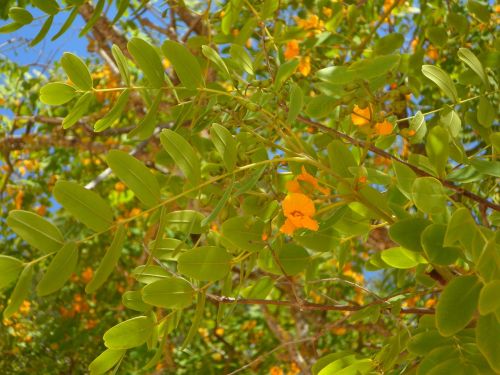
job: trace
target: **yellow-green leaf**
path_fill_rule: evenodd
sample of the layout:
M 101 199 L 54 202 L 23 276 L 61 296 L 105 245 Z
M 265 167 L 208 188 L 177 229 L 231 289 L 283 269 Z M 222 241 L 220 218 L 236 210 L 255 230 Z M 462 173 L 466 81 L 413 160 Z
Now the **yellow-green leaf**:
M 154 327 L 154 323 L 151 318 L 144 316 L 139 316 L 122 322 L 105 332 L 103 337 L 105 346 L 110 349 L 127 349 L 139 346 L 145 343 L 153 332 Z
M 71 81 L 79 88 L 84 91 L 88 91 L 92 90 L 93 84 L 92 78 L 90 73 L 85 63 L 77 56 L 69 52 L 65 52 L 62 57 L 61 62 L 63 68 L 66 73 Z
M 116 232 L 113 240 L 106 253 L 102 259 L 91 281 L 87 285 L 85 289 L 86 293 L 92 293 L 96 291 L 100 287 L 101 287 L 115 268 L 121 255 L 123 244 L 126 238 L 126 230 L 124 226 L 120 225 Z
M 78 251 L 75 242 L 69 242 L 60 249 L 50 263 L 44 275 L 36 287 L 38 296 L 44 296 L 52 293 L 63 287 L 64 283 L 68 280 L 75 269 L 78 261 Z
M 53 194 L 56 200 L 78 220 L 94 231 L 99 232 L 107 230 L 113 222 L 113 213 L 111 208 L 105 200 L 101 198 L 98 194 L 83 187 L 73 182 L 65 181 L 58 181 L 54 187 Z
M 187 281 L 177 278 L 170 277 L 160 280 L 159 280 L 145 286 L 142 291 L 143 301 L 148 304 L 159 307 L 175 309 L 182 309 L 191 305 L 195 291 Z
M 231 267 L 230 264 L 232 257 L 222 248 L 214 246 L 202 246 L 187 251 L 180 255 L 178 259 L 177 266 L 180 273 L 198 280 L 205 281 L 214 281 L 222 279 L 229 273 Z
M 7 306 L 3 312 L 3 318 L 7 319 L 13 315 L 19 308 L 24 300 L 26 299 L 29 294 L 31 288 L 33 276 L 33 264 L 28 264 L 23 270 L 11 295 Z

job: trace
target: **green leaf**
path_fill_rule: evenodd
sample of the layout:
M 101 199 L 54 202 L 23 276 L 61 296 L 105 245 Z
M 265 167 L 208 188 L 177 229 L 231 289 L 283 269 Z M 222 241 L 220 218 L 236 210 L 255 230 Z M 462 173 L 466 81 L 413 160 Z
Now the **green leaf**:
M 331 353 L 326 355 L 320 358 L 314 363 L 312 367 L 312 371 L 313 375 L 318 375 L 321 370 L 329 364 L 332 363 L 338 359 L 344 357 L 351 356 L 352 354 L 351 352 L 343 351 L 345 352 L 341 352 Z
M 186 250 L 186 245 L 182 241 L 172 238 L 162 238 L 156 245 L 156 240 L 152 241 L 149 245 L 150 250 L 154 256 L 161 260 L 176 260 L 179 253 L 180 253 Z
M 476 226 L 474 221 L 468 209 L 464 207 L 460 207 L 452 215 L 448 224 L 443 243 L 445 247 L 453 245 L 458 241 L 465 236 L 470 236 L 471 239 Z
M 57 251 L 64 245 L 64 238 L 58 228 L 48 221 L 35 213 L 19 210 L 12 210 L 7 217 L 7 225 L 18 235 L 29 244 L 45 253 L 49 253 Z
M 233 171 L 235 167 L 237 158 L 237 149 L 236 142 L 231 134 L 224 126 L 214 123 L 210 130 L 210 137 L 216 148 L 218 152 L 221 156 L 228 171 Z
M 335 107 L 338 105 L 338 101 L 333 97 L 329 95 L 321 94 L 310 98 L 305 109 L 306 114 L 311 117 L 319 119 L 330 116 Z
M 473 0 L 468 0 L 467 2 L 467 6 L 468 10 L 474 14 L 480 21 L 484 23 L 488 23 L 490 20 L 491 15 L 490 12 L 488 5 L 485 4 L 481 2 Z
M 110 349 L 128 349 L 140 346 L 145 343 L 153 332 L 154 327 L 154 323 L 151 318 L 144 316 L 139 316 L 122 322 L 105 332 L 103 337 L 105 346 Z
M 475 169 L 481 173 L 496 177 L 500 177 L 500 162 L 498 161 L 490 160 L 486 160 L 474 158 L 469 159 L 470 164 L 475 168 L 473 169 Z
M 425 118 L 421 111 L 418 111 L 410 120 L 410 124 L 409 129 L 414 131 L 415 133 L 410 139 L 411 143 L 420 143 L 424 138 L 427 132 L 427 128 Z
M 420 177 L 416 178 L 412 186 L 412 194 L 413 200 L 418 209 L 426 213 L 433 214 L 437 214 L 442 212 L 446 209 L 447 197 L 441 184 L 440 181 L 432 177 Z
M 490 128 L 496 118 L 497 112 L 493 106 L 490 102 L 486 97 L 482 96 L 479 101 L 477 109 L 477 119 L 480 125 L 486 128 Z
M 155 265 L 142 265 L 135 268 L 132 272 L 132 274 L 137 281 L 141 283 L 148 284 L 170 277 L 170 273 L 166 270 L 159 266 Z
M 476 330 L 476 340 L 478 348 L 487 360 L 492 369 L 496 372 L 500 372 L 500 346 L 498 343 L 498 339 L 500 336 L 500 324 L 497 320 L 494 314 L 488 314 L 490 315 L 480 316 L 478 319 Z
M 194 317 L 190 328 L 181 346 L 181 350 L 187 347 L 194 337 L 197 332 L 198 334 L 198 329 L 200 325 L 201 321 L 203 317 L 206 298 L 206 290 L 203 290 L 198 293 L 198 298 L 195 312 Z
M 22 25 L 26 25 L 31 23 L 33 21 L 33 17 L 31 13 L 25 9 L 24 8 L 16 7 L 11 7 L 8 12 L 9 16 L 13 21 L 18 23 Z
M 293 59 L 280 65 L 276 74 L 274 82 L 274 86 L 275 92 L 279 90 L 286 80 L 292 76 L 296 70 L 299 64 L 299 60 L 297 59 Z
M 69 78 L 77 87 L 84 91 L 90 91 L 93 87 L 93 83 L 91 75 L 85 63 L 77 56 L 69 52 L 65 52 L 61 60 L 62 67 Z
M 125 89 L 120 95 L 115 104 L 109 112 L 102 118 L 95 123 L 94 128 L 94 132 L 100 132 L 112 126 L 120 117 L 123 113 L 129 99 L 130 93 L 129 89 Z
M 462 127 L 460 118 L 456 112 L 452 108 L 448 107 L 441 111 L 440 119 L 440 123 L 443 127 L 449 131 L 452 137 L 457 137 L 459 134 Z
M 61 105 L 66 103 L 73 99 L 76 95 L 76 90 L 74 87 L 64 83 L 58 82 L 52 82 L 54 83 L 49 83 L 40 89 L 40 100 L 44 103 L 50 105 Z
M 278 9 L 280 4 L 279 0 L 265 0 L 262 4 L 260 11 L 260 18 L 263 20 L 272 17 L 273 13 Z
M 23 27 L 24 25 L 20 23 L 14 22 L 7 24 L 0 27 L 0 34 L 4 34 L 11 33 Z
M 75 6 L 66 20 L 59 30 L 51 39 L 51 41 L 54 41 L 64 34 L 69 28 L 73 23 L 76 17 L 79 13 L 79 7 Z
M 134 193 L 146 206 L 151 207 L 157 204 L 160 200 L 161 193 L 159 184 L 156 178 L 152 173 L 142 162 L 125 152 L 117 150 L 111 150 L 106 157 L 106 162 L 116 176 L 128 186 Z
M 122 79 L 126 84 L 128 87 L 130 84 L 130 75 L 128 67 L 128 63 L 126 58 L 121 50 L 117 45 L 113 45 L 111 49 L 113 56 L 119 71 Z
M 93 293 L 104 284 L 115 268 L 121 255 L 124 242 L 126 238 L 126 230 L 124 226 L 120 225 L 116 232 L 113 240 L 107 251 L 101 261 L 91 281 L 87 285 L 85 289 L 85 293 Z
M 128 8 L 130 4 L 130 0 L 118 0 L 117 3 L 117 12 L 111 22 L 112 24 L 116 24 L 121 18 L 128 9 Z
M 264 232 L 264 223 L 261 221 L 248 216 L 236 216 L 238 217 L 233 217 L 225 221 L 221 227 L 222 243 L 231 253 L 235 250 L 259 251 L 265 246 L 265 242 L 261 239 Z
M 460 276 L 453 279 L 449 282 L 443 291 L 438 301 L 436 308 L 436 325 L 440 334 L 446 337 L 453 335 L 465 328 L 472 318 L 477 306 L 480 292 L 482 285 L 475 275 Z
M 422 65 L 422 72 L 427 78 L 431 80 L 451 99 L 456 103 L 459 99 L 458 94 L 455 86 L 453 82 L 447 73 L 439 67 L 431 65 Z
M 134 37 L 128 42 L 127 47 L 131 55 L 132 55 L 139 67 L 143 72 L 150 85 L 155 88 L 161 88 L 165 83 L 165 78 L 164 69 L 159 55 L 156 49 L 149 43 L 139 38 Z
M 38 284 L 36 289 L 39 296 L 44 296 L 52 293 L 62 288 L 67 280 L 68 280 L 75 269 L 78 261 L 78 251 L 75 242 L 69 242 L 62 247 L 56 254 L 49 265 L 44 275 Z
M 93 93 L 87 92 L 82 96 L 78 99 L 74 106 L 68 114 L 63 120 L 62 123 L 63 129 L 69 128 L 78 122 L 81 118 L 87 111 L 90 104 L 93 98 Z
M 53 15 L 47 18 L 47 19 L 42 26 L 42 27 L 39 32 L 35 37 L 30 43 L 29 46 L 32 47 L 36 45 L 42 41 L 49 31 L 54 19 Z
M 201 281 L 214 281 L 222 279 L 228 274 L 231 268 L 231 264 L 230 264 L 232 257 L 223 248 L 212 246 L 203 246 L 186 251 L 179 256 L 177 266 L 180 273 Z
M 126 352 L 125 348 L 120 350 L 107 349 L 91 362 L 88 368 L 90 372 L 90 375 L 99 375 L 107 373 L 110 370 L 122 359 Z
M 85 27 L 80 31 L 79 35 L 80 38 L 88 33 L 100 18 L 104 8 L 105 2 L 105 0 L 98 0 L 98 1 L 93 11 L 91 18 L 87 21 Z
M 233 189 L 234 183 L 234 176 L 233 174 L 233 179 L 230 186 L 224 190 L 224 194 L 213 209 L 209 216 L 205 217 L 200 224 L 202 228 L 203 227 L 215 220 L 220 211 L 223 209 L 231 195 Z
M 427 136 L 427 140 L 425 145 L 427 154 L 431 163 L 433 164 L 440 178 L 444 178 L 449 154 L 449 135 L 447 130 L 440 126 L 434 126 L 429 132 Z
M 478 307 L 479 305 L 479 311 L 481 315 L 486 315 L 494 312 L 500 310 L 500 280 L 493 280 L 486 284 L 482 289 L 480 293 Z
M 338 85 L 343 85 L 348 84 L 353 82 L 357 79 L 357 75 L 354 71 L 350 71 L 347 66 L 333 66 L 321 69 L 316 72 L 316 77 L 323 81 Z
M 162 44 L 162 52 L 172 64 L 174 69 L 182 84 L 189 89 L 196 89 L 204 86 L 204 81 L 202 72 L 198 61 L 190 51 L 183 45 L 174 41 L 168 40 Z
M 154 99 L 146 115 L 138 126 L 138 127 L 131 131 L 128 135 L 129 138 L 137 137 L 140 140 L 144 140 L 150 137 L 154 132 L 155 128 L 157 124 L 157 118 L 159 106 L 161 102 L 163 95 L 163 91 L 159 90 Z
M 202 48 L 202 52 L 205 57 L 209 60 L 222 72 L 226 79 L 231 80 L 231 75 L 224 61 L 219 55 L 216 50 L 207 45 L 204 45 L 200 48 Z
M 13 282 L 17 279 L 24 265 L 22 261 L 21 261 L 16 258 L 4 255 L 0 255 L 0 290 L 1 290 L 7 287 Z
M 398 54 L 394 54 L 390 55 L 378 56 L 373 58 L 360 60 L 354 63 L 350 66 L 348 70 L 355 73 L 356 78 L 363 79 L 370 79 L 385 75 L 398 66 L 402 57 Z
M 204 220 L 205 216 L 198 211 L 190 210 L 182 210 L 178 211 L 174 211 L 169 213 L 165 216 L 166 225 L 170 227 L 171 229 L 183 232 L 187 234 L 191 233 L 194 234 L 202 234 L 202 229 L 201 222 Z
M 175 309 L 182 309 L 191 305 L 195 291 L 188 282 L 182 279 L 171 277 L 156 281 L 144 287 L 142 291 L 143 301 L 148 304 L 159 307 Z
M 113 213 L 111 208 L 106 201 L 97 194 L 73 182 L 65 181 L 58 181 L 55 186 L 53 192 L 55 199 L 77 219 L 91 229 L 97 232 L 106 231 L 113 224 Z
M 191 183 L 195 186 L 199 184 L 201 177 L 201 172 L 200 161 L 193 148 L 181 135 L 169 129 L 164 129 L 160 135 L 160 140 L 164 148 Z
M 475 56 L 473 52 L 466 48 L 459 48 L 458 55 L 459 59 L 463 61 L 467 66 L 479 76 L 488 89 L 489 83 L 487 75 L 485 70 L 479 59 Z
M 151 306 L 144 303 L 142 299 L 142 295 L 140 291 L 126 291 L 122 296 L 122 304 L 129 309 L 135 310 L 136 311 L 143 312 L 148 311 L 151 307 Z
M 328 155 L 330 167 L 335 173 L 341 177 L 353 177 L 349 171 L 349 167 L 357 167 L 357 164 L 351 152 L 348 148 L 342 141 L 338 140 L 333 140 L 327 147 L 328 151 Z
M 417 177 L 416 173 L 409 167 L 403 163 L 395 162 L 394 161 L 393 166 L 397 180 L 397 187 L 407 198 L 411 199 L 411 192 L 412 186 L 414 181 Z
M 33 276 L 33 264 L 28 263 L 23 270 L 10 297 L 10 299 L 6 307 L 3 312 L 3 318 L 7 319 L 10 317 L 18 310 L 22 303 L 28 296 L 31 289 Z
M 455 247 L 447 247 L 443 245 L 447 226 L 443 224 L 431 224 L 422 233 L 422 245 L 430 263 L 441 265 L 451 265 L 456 261 L 461 254 L 460 249 Z
M 445 346 L 454 344 L 453 338 L 449 338 L 441 336 L 435 329 L 430 331 L 422 332 L 412 337 L 407 346 L 409 352 L 416 355 L 423 356 L 432 351 L 433 349 Z
M 302 247 L 291 243 L 287 243 L 278 249 L 277 253 L 277 257 L 287 275 L 295 275 L 305 270 L 309 263 L 311 259 L 307 251 Z M 278 271 L 281 275 L 281 270 L 278 266 Z
M 302 89 L 296 84 L 292 82 L 290 90 L 290 98 L 288 107 L 288 111 L 287 122 L 292 123 L 294 122 L 301 111 L 303 106 L 304 96 Z
M 440 364 L 450 359 L 454 359 L 455 361 L 459 361 L 459 354 L 456 349 L 456 345 L 449 345 L 440 347 L 433 350 L 427 355 L 424 358 L 421 362 L 417 370 L 417 375 L 427 375 L 431 370 L 435 368 Z
M 31 0 L 31 2 L 34 6 L 38 8 L 44 12 L 52 16 L 56 15 L 59 11 L 59 6 L 56 0 Z
M 375 53 L 379 55 L 384 55 L 392 53 L 392 52 L 401 48 L 404 42 L 404 36 L 399 33 L 391 33 L 376 41 L 374 49 Z
M 382 251 L 381 256 L 382 260 L 388 265 L 395 268 L 402 269 L 407 269 L 416 267 L 417 265 L 427 263 L 425 259 L 418 253 L 401 247 L 395 247 Z
M 230 55 L 234 64 L 239 68 L 247 73 L 252 76 L 254 75 L 254 71 L 252 62 L 245 48 L 241 46 L 236 44 L 232 44 L 230 48 Z
M 433 45 L 439 47 L 443 47 L 446 43 L 448 41 L 448 37 L 447 32 L 445 28 L 440 26 L 434 26 L 427 28 L 426 33 L 427 37 Z
M 423 250 L 421 243 L 421 235 L 425 228 L 431 224 L 431 221 L 423 218 L 412 217 L 396 221 L 389 229 L 389 235 L 391 239 L 406 249 L 418 252 Z

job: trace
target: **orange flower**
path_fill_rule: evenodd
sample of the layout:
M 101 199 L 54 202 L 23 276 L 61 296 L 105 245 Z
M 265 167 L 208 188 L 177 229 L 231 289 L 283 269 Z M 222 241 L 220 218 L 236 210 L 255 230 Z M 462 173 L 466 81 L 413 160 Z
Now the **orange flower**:
M 296 17 L 295 16 L 295 20 L 297 23 L 298 27 L 299 27 L 305 30 L 321 29 L 323 27 L 323 23 L 319 18 L 317 15 L 312 15 L 307 18 L 308 19 L 303 19 Z
M 82 273 L 81 275 L 81 279 L 82 279 L 84 283 L 88 283 L 93 277 L 93 270 L 91 267 L 87 267 Z
M 392 133 L 393 127 L 392 125 L 389 121 L 385 120 L 384 121 L 375 125 L 375 130 L 378 135 L 388 135 Z
M 330 189 L 319 186 L 317 179 L 315 177 L 308 173 L 304 166 L 301 167 L 302 172 L 296 178 L 292 180 L 287 182 L 286 186 L 287 190 L 291 193 L 302 193 L 302 188 L 298 181 L 306 182 L 311 185 L 315 189 L 326 195 L 330 193 Z
M 310 56 L 306 56 L 301 58 L 299 64 L 298 69 L 300 73 L 304 76 L 308 76 L 309 75 L 311 71 Z
M 363 126 L 369 124 L 369 123 L 371 119 L 371 109 L 369 105 L 365 108 L 361 108 L 357 105 L 355 105 L 353 111 L 351 115 L 351 120 L 353 124 L 359 126 Z
M 313 201 L 305 195 L 300 193 L 291 193 L 283 200 L 283 213 L 287 219 L 280 229 L 281 232 L 290 235 L 297 229 L 304 228 L 316 231 L 318 230 L 318 222 L 310 217 L 315 214 L 315 207 Z
M 299 54 L 299 45 L 297 41 L 298 40 L 292 40 L 287 43 L 286 48 L 284 54 L 284 56 L 286 60 L 290 60 L 298 56 Z
M 438 50 L 433 45 L 429 45 L 428 49 L 427 50 L 426 54 L 430 59 L 434 61 L 438 60 L 439 56 Z
M 270 369 L 269 374 L 272 375 L 283 375 L 283 371 L 280 367 L 276 366 L 274 366 Z
M 324 15 L 328 18 L 332 17 L 333 11 L 332 9 L 327 7 L 323 7 L 322 10 L 323 15 Z

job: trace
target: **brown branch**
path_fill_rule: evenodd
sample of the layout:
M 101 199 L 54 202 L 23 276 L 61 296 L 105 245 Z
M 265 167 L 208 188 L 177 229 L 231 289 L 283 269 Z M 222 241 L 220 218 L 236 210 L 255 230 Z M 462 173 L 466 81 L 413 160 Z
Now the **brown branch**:
M 354 305 L 331 305 L 311 303 L 306 302 L 299 304 L 293 301 L 279 300 L 251 299 L 237 299 L 225 296 L 218 296 L 210 294 L 206 294 L 208 298 L 218 303 L 231 304 L 256 305 L 266 305 L 285 306 L 305 311 L 349 311 L 353 312 L 361 310 L 371 306 L 384 304 L 384 302 L 376 301 L 370 304 L 362 306 Z M 435 313 L 435 309 L 419 308 L 402 308 L 400 311 L 401 314 L 415 314 L 422 315 Z M 390 305 L 385 307 L 389 309 Z
M 449 181 L 441 179 L 385 151 L 373 145 L 361 140 L 356 139 L 335 129 L 331 128 L 302 116 L 298 116 L 298 120 L 311 126 L 334 135 L 345 140 L 349 143 L 363 148 L 367 147 L 372 152 L 384 158 L 392 160 L 403 164 L 413 170 L 417 175 L 425 177 L 432 177 L 438 179 L 442 184 L 444 186 L 455 191 L 460 194 L 480 204 L 490 208 L 496 211 L 500 211 L 500 205 L 489 201 L 468 190 L 457 186 Z

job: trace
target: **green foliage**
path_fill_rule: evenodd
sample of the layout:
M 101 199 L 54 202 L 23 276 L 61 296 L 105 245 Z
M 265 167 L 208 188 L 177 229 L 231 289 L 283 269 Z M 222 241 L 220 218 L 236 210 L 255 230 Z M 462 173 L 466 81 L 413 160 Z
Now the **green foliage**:
M 498 42 L 494 39 L 496 23 L 491 6 L 479 1 L 455 2 L 446 7 L 436 0 L 420 3 L 374 0 L 365 3 L 287 0 L 192 2 L 36 0 L 1 4 L 1 35 L 36 28 L 28 46 L 73 36 L 88 39 L 88 57 L 65 52 L 60 59 L 41 66 L 22 66 L 6 58 L 0 70 L 1 139 L 0 198 L 2 202 L 0 284 L 5 330 L 0 332 L 1 368 L 6 373 L 92 373 L 200 373 L 343 374 L 493 374 L 500 371 L 497 338 L 500 334 L 498 179 L 500 175 L 498 117 Z M 80 15 L 86 22 L 80 30 L 75 26 Z

